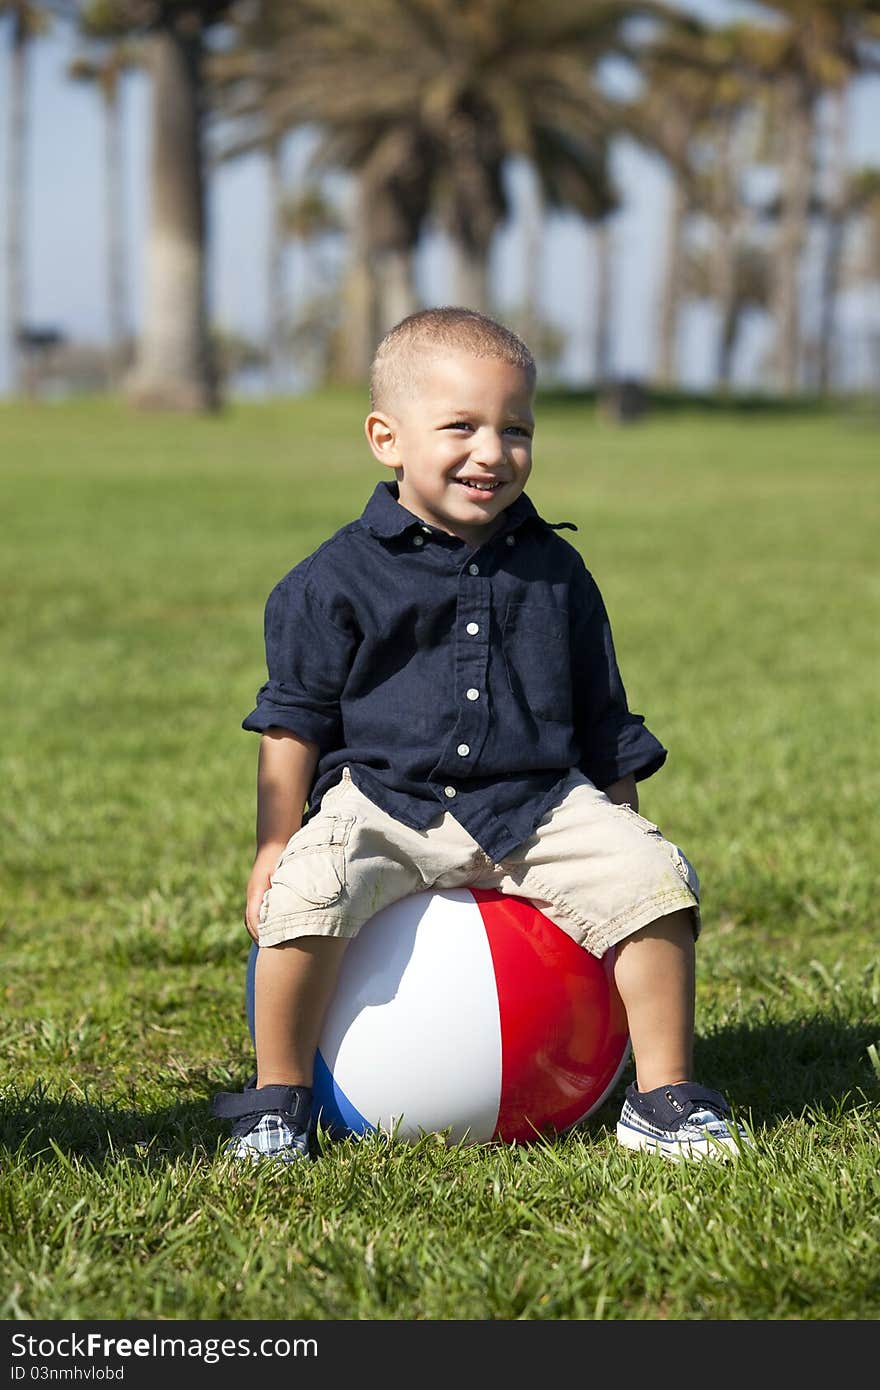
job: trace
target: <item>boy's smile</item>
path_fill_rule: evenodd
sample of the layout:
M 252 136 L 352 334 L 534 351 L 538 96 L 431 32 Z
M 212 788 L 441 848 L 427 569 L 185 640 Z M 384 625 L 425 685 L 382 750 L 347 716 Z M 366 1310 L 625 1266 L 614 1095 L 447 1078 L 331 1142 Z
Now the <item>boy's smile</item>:
M 367 436 L 375 456 L 397 473 L 400 504 L 422 520 L 476 547 L 488 540 L 501 523 L 501 515 L 522 492 L 531 471 L 533 430 L 532 387 L 525 369 L 500 359 L 476 357 L 467 351 L 439 351 L 417 367 L 416 384 L 388 411 L 371 413 L 366 422 Z

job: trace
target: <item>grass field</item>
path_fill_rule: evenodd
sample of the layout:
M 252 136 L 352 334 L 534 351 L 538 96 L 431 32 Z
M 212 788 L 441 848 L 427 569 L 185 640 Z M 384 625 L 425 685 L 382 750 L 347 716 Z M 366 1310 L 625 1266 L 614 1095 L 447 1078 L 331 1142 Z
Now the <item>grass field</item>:
M 0 408 L 2 647 L 2 1090 L 0 1094 L 0 1315 L 3 1319 L 620 1320 L 874 1320 L 880 1315 L 878 850 L 880 432 L 870 418 L 832 413 L 679 413 L 620 430 L 600 423 L 587 403 L 547 401 L 540 412 L 530 496 L 549 520 L 565 520 L 607 599 L 630 701 L 671 751 L 666 768 L 641 788 L 642 810 L 695 860 L 705 890 L 697 1005 L 699 1076 L 727 1091 L 755 1133 L 758 1148 L 734 1165 L 675 1166 L 618 1149 L 612 1132 L 624 1084 L 598 1115 L 555 1141 L 508 1149 L 345 1142 L 307 1171 L 230 1176 L 216 1154 L 225 1132 L 208 1114 L 214 1091 L 240 1087 L 252 1061 L 242 1001 L 248 940 L 239 923 L 253 843 L 256 738 L 239 728 L 264 677 L 261 609 L 274 580 L 363 506 L 379 474 L 361 437 L 362 398 L 343 393 L 269 405 L 237 405 L 222 419 L 135 418 L 112 402 Z

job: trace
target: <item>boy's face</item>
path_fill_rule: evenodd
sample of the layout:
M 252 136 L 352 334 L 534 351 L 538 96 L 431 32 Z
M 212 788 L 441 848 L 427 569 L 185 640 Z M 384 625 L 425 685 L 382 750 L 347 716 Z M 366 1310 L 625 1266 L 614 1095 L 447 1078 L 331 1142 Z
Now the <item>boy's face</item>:
M 418 369 L 417 384 L 408 397 L 394 403 L 392 412 L 373 412 L 366 420 L 367 436 L 376 459 L 395 470 L 399 485 L 399 500 L 406 510 L 475 547 L 488 540 L 501 523 L 501 515 L 522 492 L 531 471 L 533 430 L 532 389 L 525 370 L 499 359 L 475 357 L 466 352 L 441 352 Z

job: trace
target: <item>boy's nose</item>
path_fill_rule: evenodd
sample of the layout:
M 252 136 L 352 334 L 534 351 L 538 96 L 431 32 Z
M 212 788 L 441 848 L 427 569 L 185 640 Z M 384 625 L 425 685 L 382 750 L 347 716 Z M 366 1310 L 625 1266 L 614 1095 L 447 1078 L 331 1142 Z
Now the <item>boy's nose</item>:
M 494 430 L 479 430 L 472 441 L 471 456 L 474 460 L 489 465 L 503 461 L 504 456 L 503 441 L 500 435 Z

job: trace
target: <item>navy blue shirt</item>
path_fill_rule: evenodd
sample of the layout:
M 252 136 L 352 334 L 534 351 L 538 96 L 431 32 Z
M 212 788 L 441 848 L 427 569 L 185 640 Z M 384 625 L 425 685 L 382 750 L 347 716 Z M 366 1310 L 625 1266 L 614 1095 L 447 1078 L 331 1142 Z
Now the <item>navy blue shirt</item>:
M 265 603 L 265 641 L 268 676 L 242 726 L 245 730 L 289 729 L 321 750 L 306 814 L 311 817 L 346 765 L 356 786 L 377 805 L 409 827 L 423 829 L 442 811 L 449 810 L 496 864 L 527 839 L 554 804 L 569 770 L 579 767 L 600 789 L 631 772 L 640 781 L 662 766 L 667 752 L 627 704 L 603 598 L 577 550 L 556 531 L 573 523 L 547 523 L 524 493 L 509 507 L 495 536 L 475 549 L 413 515 L 398 502 L 396 483 L 378 483 L 361 517 L 344 526 L 276 584 Z

